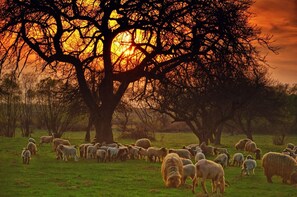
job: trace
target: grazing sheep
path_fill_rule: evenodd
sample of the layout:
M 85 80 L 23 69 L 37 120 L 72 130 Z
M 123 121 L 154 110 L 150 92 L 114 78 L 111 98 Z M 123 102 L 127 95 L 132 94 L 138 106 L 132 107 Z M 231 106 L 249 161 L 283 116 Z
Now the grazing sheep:
M 225 182 L 224 171 L 223 167 L 219 164 L 218 164 L 213 161 L 205 159 L 201 159 L 203 160 L 199 160 L 195 165 L 196 169 L 196 175 L 194 179 L 193 180 L 192 192 L 194 193 L 195 191 L 196 182 L 198 178 L 202 178 L 201 183 L 202 188 L 205 194 L 207 192 L 205 184 L 206 179 L 211 179 L 212 181 L 212 192 L 218 192 L 217 188 L 218 189 L 219 188 L 221 194 L 223 194 L 225 190 Z
M 202 152 L 206 155 L 214 155 L 214 147 L 212 146 L 207 146 L 205 142 L 202 142 L 200 146 L 200 147 L 202 150 Z
M 128 148 L 129 152 L 128 150 L 129 154 L 129 156 L 132 160 L 133 159 L 139 158 L 139 149 L 142 147 L 133 146 L 129 145 Z
M 96 153 L 97 149 L 102 145 L 99 143 L 94 144 L 96 145 L 89 145 L 87 148 L 87 157 L 86 155 L 87 159 L 97 158 L 96 157 Z
M 183 165 L 184 166 L 188 164 L 193 164 L 192 160 L 183 158 L 181 158 Z
M 129 154 L 129 150 L 128 147 L 124 146 L 121 146 L 117 149 L 119 149 L 117 155 L 117 157 L 116 158 L 121 160 L 122 161 L 123 161 L 127 160 Z
M 254 171 L 257 166 L 257 164 L 255 160 L 253 159 L 249 159 L 251 158 L 244 160 L 243 165 L 242 163 L 241 177 L 244 174 L 249 175 L 250 173 L 251 170 L 253 175 L 255 174 Z
M 69 146 L 71 145 L 69 141 L 69 140 L 59 138 L 55 138 L 55 140 L 54 138 L 52 142 L 53 144 L 53 149 L 55 152 L 59 144 L 60 145 L 61 144 Z
M 103 149 L 98 149 L 96 152 L 97 163 L 98 162 L 106 162 L 107 152 Z
M 80 158 L 86 158 L 85 152 L 86 154 L 85 146 L 88 145 L 94 145 L 90 143 L 83 143 L 85 144 L 80 144 L 79 147 Z
M 244 159 L 244 155 L 241 153 L 236 153 L 233 155 L 232 162 L 232 166 L 242 166 Z
M 261 155 L 259 154 L 261 154 L 261 150 L 258 148 L 257 147 L 256 143 L 250 140 L 251 141 L 248 141 L 245 145 L 244 150 L 251 153 L 255 153 L 256 155 L 256 159 L 261 159 Z
M 168 153 L 175 153 L 179 155 L 180 157 L 188 159 L 191 159 L 191 155 L 190 151 L 189 151 L 186 149 L 170 149 L 169 148 Z
M 202 152 L 201 148 L 200 148 L 199 144 L 190 144 L 186 146 L 183 146 L 183 149 L 187 149 L 192 155 L 193 156 L 195 156 L 198 151 L 200 150 Z
M 36 144 L 36 142 L 34 138 L 30 137 L 28 140 L 28 142 L 32 142 L 32 143 Z
M 199 152 L 197 152 L 195 156 L 195 162 L 196 164 L 199 160 L 204 159 L 206 158 L 204 154 L 205 153 Z
M 220 154 L 214 159 L 214 163 L 215 162 L 222 165 L 223 168 L 227 167 L 229 162 L 229 158 L 227 154 L 223 153 L 221 154 Z
M 159 161 L 160 162 L 161 162 L 163 158 L 167 155 L 167 149 L 163 147 L 161 148 L 153 147 L 149 147 L 147 150 L 148 153 L 148 157 L 151 162 L 157 162 L 158 159 Z
M 32 155 L 36 155 L 37 149 L 37 148 L 36 144 L 32 142 L 28 142 L 27 147 L 28 151 L 29 149 Z
M 77 150 L 74 146 L 65 145 L 61 144 L 59 144 L 57 148 L 57 149 L 61 151 L 63 155 L 63 159 L 64 161 L 68 161 L 68 157 L 70 157 L 74 158 L 75 161 L 78 161 Z
M 53 136 L 42 136 L 40 137 L 40 141 L 39 145 L 41 145 L 45 143 L 51 143 L 53 140 Z
M 272 152 L 268 152 L 263 156 L 262 161 L 262 166 L 264 169 L 264 175 L 266 176 L 267 180 L 268 183 L 272 183 L 272 178 L 274 175 L 279 176 L 283 179 L 283 183 L 287 183 L 288 180 L 290 180 L 293 173 L 297 172 L 297 162 L 291 157 L 287 155 L 280 153 Z M 293 182 L 295 181 L 290 181 Z
M 289 148 L 285 148 L 282 152 L 284 154 L 286 154 L 290 156 L 295 159 L 296 159 L 297 155 L 294 150 L 293 150 Z
M 108 147 L 107 150 L 107 157 L 109 161 L 116 161 L 118 154 L 119 148 L 117 147 Z
M 29 149 L 25 148 L 23 148 L 21 155 L 23 162 L 23 164 L 29 164 L 29 162 L 31 158 L 31 153 Z
M 161 168 L 161 172 L 163 179 L 164 182 L 167 187 L 174 187 L 176 188 L 180 186 L 182 182 L 183 172 L 183 167 L 182 162 L 179 156 L 175 153 L 170 153 L 166 155 L 162 163 Z
M 196 168 L 194 164 L 186 164 L 188 165 L 183 165 L 183 173 L 182 184 L 185 184 L 187 177 L 191 177 L 192 180 L 192 182 L 196 175 Z
M 138 151 L 140 159 L 146 159 L 147 155 L 148 157 L 148 153 L 147 149 L 145 149 L 141 147 L 139 149 L 139 153 Z
M 87 143 L 83 145 L 83 150 L 80 151 L 83 151 L 83 157 L 86 158 L 87 158 L 87 149 L 89 146 L 93 146 L 95 144 L 89 143 Z
M 247 139 L 240 139 L 235 145 L 236 150 L 244 150 L 245 146 L 246 143 L 252 140 L 245 138 Z
M 147 138 L 140 138 L 142 139 L 138 139 L 135 143 L 135 146 L 141 147 L 147 149 L 150 147 L 151 147 L 151 141 Z
M 215 155 L 220 155 L 218 154 L 224 153 L 228 155 L 229 155 L 227 148 L 221 148 L 215 147 L 214 150 Z

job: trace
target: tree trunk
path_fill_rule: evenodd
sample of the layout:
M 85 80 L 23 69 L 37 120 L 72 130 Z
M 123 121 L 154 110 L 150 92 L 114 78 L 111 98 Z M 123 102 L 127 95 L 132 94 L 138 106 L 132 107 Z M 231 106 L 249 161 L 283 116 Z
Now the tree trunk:
M 220 145 L 221 143 L 221 135 L 223 130 L 223 126 L 219 126 L 216 131 L 215 133 L 215 137 L 214 144 L 216 145 Z
M 94 120 L 93 116 L 91 114 L 88 119 L 88 124 L 86 130 L 85 138 L 85 142 L 91 142 L 91 135 L 90 137 L 91 130 Z
M 100 116 L 102 117 L 96 117 L 94 124 L 96 132 L 95 141 L 98 142 L 103 143 L 101 142 L 110 143 L 114 142 L 113 139 L 113 135 L 111 125 L 112 118 L 111 117 L 103 116 L 104 117 Z

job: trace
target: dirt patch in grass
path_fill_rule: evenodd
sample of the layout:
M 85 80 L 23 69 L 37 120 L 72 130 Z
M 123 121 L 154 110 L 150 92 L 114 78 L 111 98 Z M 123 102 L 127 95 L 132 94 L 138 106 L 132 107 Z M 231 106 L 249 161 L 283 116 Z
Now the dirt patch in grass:
M 19 186 L 17 187 L 22 187 L 27 188 L 31 187 L 31 184 L 28 182 L 24 180 L 20 179 L 16 179 L 15 181 L 15 185 Z

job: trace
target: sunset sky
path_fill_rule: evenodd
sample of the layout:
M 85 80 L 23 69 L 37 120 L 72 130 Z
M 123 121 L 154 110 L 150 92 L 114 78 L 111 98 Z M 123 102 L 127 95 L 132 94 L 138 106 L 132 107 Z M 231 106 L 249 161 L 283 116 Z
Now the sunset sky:
M 267 57 L 268 62 L 272 68 L 270 70 L 272 78 L 277 80 L 283 83 L 291 83 L 289 84 L 297 83 L 297 0 L 256 0 L 256 2 L 253 6 L 253 10 L 252 10 L 255 14 L 255 20 L 259 27 L 261 27 L 264 34 L 272 34 L 275 41 L 275 45 L 279 46 L 280 48 L 278 56 L 270 52 Z

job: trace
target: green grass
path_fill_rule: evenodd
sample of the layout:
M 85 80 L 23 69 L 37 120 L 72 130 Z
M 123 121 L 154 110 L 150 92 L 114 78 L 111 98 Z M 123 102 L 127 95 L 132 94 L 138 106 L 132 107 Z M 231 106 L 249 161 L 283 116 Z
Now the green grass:
M 163 196 L 165 197 L 202 196 L 200 184 L 196 189 L 196 194 L 192 195 L 190 187 L 191 182 L 188 178 L 186 185 L 176 189 L 166 188 L 163 183 L 160 171 L 161 164 L 146 162 L 142 160 L 129 160 L 125 162 L 103 163 L 98 163 L 94 160 L 87 160 L 81 159 L 77 162 L 71 161 L 65 162 L 56 160 L 55 155 L 49 144 L 39 146 L 37 155 L 32 158 L 29 165 L 23 165 L 21 159 L 20 154 L 22 149 L 27 143 L 27 138 L 23 138 L 17 135 L 15 138 L 10 138 L 0 137 L 0 196 L 10 197 L 21 196 L 85 196 L 119 196 L 123 197 L 140 196 Z M 273 184 L 268 184 L 262 170 L 260 161 L 258 161 L 258 166 L 254 175 L 250 176 L 240 177 L 240 167 L 229 167 L 225 169 L 226 179 L 230 184 L 223 196 L 237 196 L 245 197 L 257 196 L 274 197 L 296 196 L 296 186 L 282 184 L 280 178 L 276 177 L 273 178 Z M 154 146 L 163 146 L 173 148 L 181 147 L 187 144 L 196 143 L 196 137 L 190 133 L 165 133 L 161 134 L 156 134 L 156 139 L 153 143 Z M 255 140 L 263 152 L 283 150 L 284 146 L 276 146 L 272 145 L 272 137 L 264 135 L 254 135 Z M 224 135 L 222 139 L 222 146 L 228 147 L 232 155 L 235 152 L 234 145 L 239 139 L 245 137 L 241 135 L 231 136 Z M 73 133 L 65 133 L 64 138 L 68 138 L 73 144 L 78 144 L 83 143 L 84 133 L 80 132 Z M 134 140 L 126 139 L 125 140 L 117 139 L 118 134 L 115 134 L 115 139 L 123 144 L 135 142 Z M 40 135 L 45 135 L 45 132 L 35 132 L 33 137 L 38 140 Z M 297 136 L 287 138 L 287 142 L 297 142 Z M 208 190 L 210 193 L 210 184 L 208 180 Z

